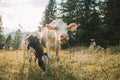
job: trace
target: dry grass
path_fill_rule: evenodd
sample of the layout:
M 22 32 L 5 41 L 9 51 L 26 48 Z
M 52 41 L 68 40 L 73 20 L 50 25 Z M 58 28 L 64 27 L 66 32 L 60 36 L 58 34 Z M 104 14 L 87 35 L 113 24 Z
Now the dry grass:
M 32 69 L 29 68 L 29 64 L 28 61 L 23 62 L 23 55 L 22 51 L 17 51 L 17 54 L 16 51 L 0 51 L 0 80 L 120 80 L 120 54 L 116 53 L 117 54 L 111 54 L 109 50 L 107 53 L 103 53 L 102 51 L 99 53 L 95 53 L 95 51 L 84 49 L 84 50 L 79 47 L 75 47 L 77 48 L 73 48 L 61 51 L 60 59 L 59 63 L 58 61 L 57 63 L 55 59 L 52 59 L 51 63 L 48 68 L 46 72 L 42 72 L 39 67 L 38 65 L 32 65 Z

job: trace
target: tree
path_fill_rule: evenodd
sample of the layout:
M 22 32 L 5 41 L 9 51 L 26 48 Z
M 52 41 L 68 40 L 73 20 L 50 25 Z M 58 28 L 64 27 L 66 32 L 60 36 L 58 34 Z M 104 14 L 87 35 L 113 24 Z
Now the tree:
M 0 14 L 0 49 L 3 49 L 3 47 L 5 44 L 5 38 L 3 34 L 3 29 L 2 18 Z
M 16 51 L 18 49 L 21 42 L 21 37 L 22 39 L 21 34 L 21 30 L 19 28 L 16 32 L 16 33 L 14 37 L 13 43 L 13 47 Z
M 105 18 L 106 28 L 108 29 L 107 33 L 107 37 L 109 41 L 109 45 L 119 45 L 120 43 L 120 9 L 119 11 L 120 7 L 120 0 L 107 0 L 106 3 L 106 7 Z
M 5 37 L 4 36 L 0 34 L 0 49 L 4 49 L 3 48 L 5 44 Z
M 57 6 L 56 8 L 56 0 L 49 0 L 48 7 L 47 5 L 46 9 L 44 13 L 43 19 L 42 23 L 44 27 L 46 23 L 47 25 L 49 23 L 56 18 L 56 14 L 55 16 L 56 12 L 57 8 L 56 10 Z
M 3 25 L 2 20 L 2 16 L 0 14 L 0 34 L 3 35 Z
M 5 47 L 8 51 L 11 46 L 12 48 L 12 37 L 13 36 L 9 35 L 8 36 L 5 43 Z
M 101 21 L 99 17 L 100 13 L 98 12 L 100 11 L 99 4 L 101 3 L 100 0 L 66 0 L 66 2 L 65 3 L 61 3 L 61 8 L 62 6 L 61 11 L 62 13 L 60 14 L 64 14 L 61 17 L 63 20 L 64 21 L 68 23 L 68 24 L 74 22 L 78 24 L 80 24 L 80 27 L 79 25 L 78 30 L 76 36 L 76 41 L 73 42 L 76 42 L 77 40 L 77 43 L 80 43 L 80 41 L 88 44 L 90 39 L 92 38 L 96 38 L 97 36 L 97 31 L 99 30 L 99 26 L 101 23 Z
M 61 8 L 60 8 L 60 11 L 61 13 L 58 13 L 62 15 L 59 18 L 61 18 L 63 21 L 66 22 L 67 24 L 70 24 L 70 23 L 75 22 L 76 23 L 79 24 L 80 22 L 79 22 L 80 17 L 82 17 L 79 14 L 80 13 L 80 10 L 79 11 L 80 7 L 78 6 L 78 3 L 80 3 L 80 1 L 77 0 L 66 0 L 66 1 L 62 1 L 62 3 L 61 3 Z M 75 44 L 76 41 L 75 41 L 75 39 L 71 37 L 73 37 L 72 33 L 73 34 L 73 32 L 69 32 L 70 40 L 69 40 L 70 45 L 72 45 Z M 75 32 L 74 32 L 75 33 Z M 74 42 L 74 43 L 73 43 Z

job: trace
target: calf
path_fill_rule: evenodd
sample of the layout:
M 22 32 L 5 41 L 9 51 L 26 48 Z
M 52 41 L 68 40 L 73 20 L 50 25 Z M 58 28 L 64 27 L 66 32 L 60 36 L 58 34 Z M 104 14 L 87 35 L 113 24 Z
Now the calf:
M 103 52 L 105 53 L 107 49 L 107 47 L 106 43 L 101 42 L 99 41 L 100 42 L 96 41 L 96 45 L 99 46 L 97 48 L 97 52 L 101 50 L 105 51 Z
M 106 45 L 99 41 L 98 43 L 98 39 L 96 42 L 95 39 L 91 39 L 90 46 L 89 48 L 91 49 L 95 49 L 96 46 L 98 48 L 96 49 L 98 53 L 99 50 L 104 50 L 104 53 L 106 51 L 107 47 Z
M 57 60 L 59 60 L 59 56 L 61 45 L 62 44 L 67 43 L 69 39 L 68 31 L 72 31 L 76 30 L 78 26 L 77 25 L 76 23 L 72 23 L 68 25 L 61 20 L 59 19 L 55 19 L 57 20 L 53 20 L 50 24 L 46 24 L 46 26 L 45 27 L 41 29 L 41 35 L 40 33 L 41 37 L 41 42 L 44 47 L 45 47 L 48 54 L 49 58 L 51 58 L 50 51 L 50 49 L 53 45 L 55 48 L 56 56 Z
M 93 50 L 95 49 L 96 43 L 94 39 L 90 39 L 90 44 L 89 48 Z
M 34 50 L 35 57 L 38 59 L 38 65 L 41 67 L 42 70 L 45 70 L 46 68 L 45 65 L 48 64 L 48 61 L 49 61 L 47 54 L 43 52 L 43 49 L 41 44 L 40 38 L 39 38 L 39 32 L 35 32 L 28 35 L 25 38 L 22 44 L 24 44 L 24 47 L 23 48 L 24 48 L 24 54 L 25 54 L 25 50 L 27 50 L 28 51 L 28 58 L 29 58 L 29 61 L 31 65 L 31 60 L 32 60 L 32 57 L 30 52 L 31 52 L 31 49 L 33 49 Z M 25 55 L 24 56 L 25 56 Z

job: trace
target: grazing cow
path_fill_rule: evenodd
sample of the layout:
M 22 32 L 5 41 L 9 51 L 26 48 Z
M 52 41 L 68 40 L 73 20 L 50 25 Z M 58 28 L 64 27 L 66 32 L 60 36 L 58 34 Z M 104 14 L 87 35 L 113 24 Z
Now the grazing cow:
M 41 42 L 44 47 L 44 49 L 45 47 L 48 54 L 49 58 L 51 58 L 50 52 L 50 48 L 53 46 L 54 46 L 57 60 L 59 60 L 59 56 L 61 45 L 62 44 L 66 43 L 67 41 L 68 43 L 69 38 L 68 31 L 73 31 L 77 29 L 78 25 L 76 23 L 72 23 L 68 25 L 61 20 L 59 19 L 55 19 L 57 20 L 53 20 L 50 24 L 46 24 L 46 26 L 41 29 L 41 35 L 40 33 L 41 38 Z
M 102 41 L 96 41 L 97 48 L 97 52 L 101 50 L 105 52 L 104 53 L 106 52 L 107 48 L 107 47 L 106 43 L 100 42 Z
M 34 32 L 26 36 L 25 37 L 25 38 L 22 43 L 22 46 L 24 50 L 24 55 L 26 50 L 28 51 L 28 56 L 30 64 L 31 64 L 32 57 L 30 52 L 32 51 L 30 50 L 34 50 L 35 57 L 38 59 L 38 64 L 41 68 L 43 70 L 47 69 L 46 68 L 46 63 L 47 65 L 49 60 L 47 54 L 43 52 L 43 50 L 40 39 L 39 34 L 39 32 Z
M 95 49 L 96 44 L 95 39 L 89 39 L 91 40 L 89 48 L 93 50 Z
M 99 50 L 104 50 L 104 53 L 106 51 L 107 47 L 106 45 L 101 42 L 96 41 L 95 39 L 91 39 L 90 47 L 88 48 L 92 49 L 96 49 L 94 48 L 97 47 L 96 51 L 97 49 L 97 53 Z

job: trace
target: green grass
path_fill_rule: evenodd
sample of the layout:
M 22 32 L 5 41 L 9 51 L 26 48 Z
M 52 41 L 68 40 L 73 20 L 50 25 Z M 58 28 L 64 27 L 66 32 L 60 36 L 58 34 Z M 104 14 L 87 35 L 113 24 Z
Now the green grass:
M 46 71 L 47 72 L 42 72 L 42 71 L 37 64 L 37 63 L 33 65 L 32 63 L 32 67 L 30 70 L 28 60 L 25 61 L 25 63 L 23 63 L 23 53 L 20 49 L 17 54 L 15 51 L 0 51 L 0 80 L 120 80 L 120 55 L 118 51 L 117 50 L 115 54 L 111 54 L 112 50 L 114 50 L 113 46 L 112 48 L 111 48 L 105 53 L 102 51 L 98 53 L 92 50 L 86 49 L 79 47 L 74 47 L 76 48 L 71 48 L 66 50 L 62 50 L 60 56 L 60 61 L 58 62 L 54 59 L 51 60 L 51 65 L 50 63 Z M 116 49 L 118 50 L 117 47 Z M 85 50 L 82 50 L 83 49 Z

